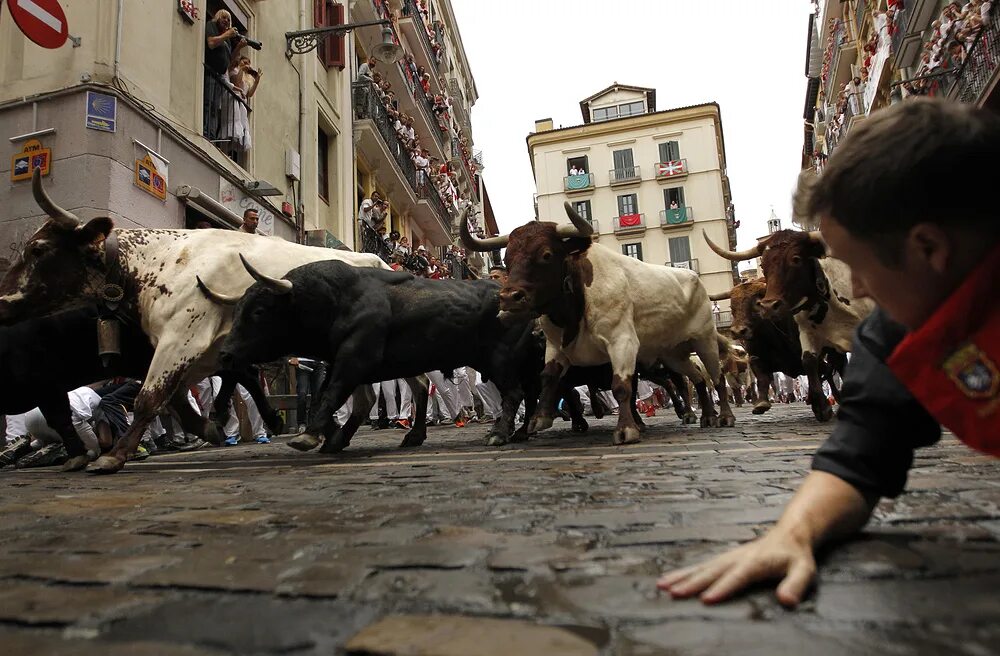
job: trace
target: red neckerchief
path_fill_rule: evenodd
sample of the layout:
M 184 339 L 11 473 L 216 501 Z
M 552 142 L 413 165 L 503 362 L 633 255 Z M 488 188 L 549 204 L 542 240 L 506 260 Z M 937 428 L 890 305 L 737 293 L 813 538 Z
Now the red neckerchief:
M 997 246 L 920 328 L 906 336 L 889 358 L 888 365 L 930 414 L 968 445 L 980 451 L 1000 457 L 1000 316 L 1000 246 Z

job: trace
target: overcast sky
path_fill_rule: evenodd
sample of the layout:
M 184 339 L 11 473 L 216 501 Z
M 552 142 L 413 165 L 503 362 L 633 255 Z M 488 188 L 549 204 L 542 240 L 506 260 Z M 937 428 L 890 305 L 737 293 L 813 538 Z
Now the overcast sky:
M 578 102 L 615 82 L 657 89 L 657 110 L 713 101 L 720 103 L 728 166 L 737 218 L 742 222 L 737 234 L 740 248 L 752 246 L 756 237 L 764 233 L 772 204 L 784 227 L 790 227 L 790 196 L 799 171 L 803 129 L 805 47 L 811 3 L 807 0 L 771 0 L 761 3 L 738 0 L 475 0 L 451 0 L 480 97 L 473 109 L 474 146 L 485 154 L 484 177 L 500 229 L 505 232 L 533 218 L 532 195 L 535 191 L 525 140 L 538 118 L 552 117 L 556 127 L 582 124 Z

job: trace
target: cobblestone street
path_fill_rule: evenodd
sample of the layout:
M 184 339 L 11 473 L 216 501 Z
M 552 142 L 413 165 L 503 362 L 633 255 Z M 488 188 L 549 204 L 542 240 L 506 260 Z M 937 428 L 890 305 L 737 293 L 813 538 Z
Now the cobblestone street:
M 759 534 L 781 511 L 828 427 L 817 424 L 806 406 L 778 406 L 761 418 L 739 408 L 736 429 L 685 428 L 661 410 L 639 446 L 610 447 L 611 419 L 595 422 L 583 438 L 561 421 L 540 439 L 496 451 L 482 445 L 483 426 L 435 428 L 422 449 L 398 450 L 401 431 L 363 431 L 340 457 L 296 453 L 280 442 L 155 457 L 111 477 L 61 474 L 54 470 L 2 471 L 0 514 L 0 642 L 4 655 L 25 654 L 403 654 L 983 654 L 1000 653 L 1000 463 L 977 455 L 950 437 L 919 455 L 906 496 L 882 503 L 865 535 L 821 562 L 819 589 L 797 611 L 784 611 L 764 588 L 715 608 L 668 598 L 653 587 L 659 571 L 699 560 Z

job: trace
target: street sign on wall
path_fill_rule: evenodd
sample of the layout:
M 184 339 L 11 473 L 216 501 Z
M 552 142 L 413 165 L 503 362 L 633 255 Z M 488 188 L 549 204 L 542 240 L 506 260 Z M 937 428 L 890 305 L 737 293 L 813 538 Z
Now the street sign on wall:
M 44 48 L 55 49 L 61 47 L 66 41 L 69 35 L 67 19 L 63 10 L 57 0 L 8 0 L 8 5 L 14 22 L 26 37 L 36 44 Z

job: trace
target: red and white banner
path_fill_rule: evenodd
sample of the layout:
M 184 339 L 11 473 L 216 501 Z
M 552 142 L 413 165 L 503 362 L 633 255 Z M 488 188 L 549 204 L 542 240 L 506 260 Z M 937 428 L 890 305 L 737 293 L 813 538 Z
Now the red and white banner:
M 635 227 L 641 225 L 641 214 L 628 214 L 619 216 L 619 225 L 622 227 Z

